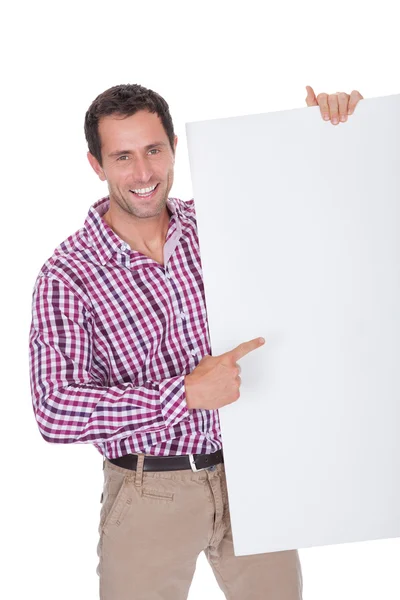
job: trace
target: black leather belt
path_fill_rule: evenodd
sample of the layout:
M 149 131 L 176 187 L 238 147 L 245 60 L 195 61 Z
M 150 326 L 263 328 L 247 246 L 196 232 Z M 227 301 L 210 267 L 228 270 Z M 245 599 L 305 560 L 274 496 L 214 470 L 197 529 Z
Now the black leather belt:
M 143 468 L 144 471 L 169 471 L 191 469 L 195 472 L 224 462 L 222 450 L 219 450 L 211 454 L 199 454 L 183 455 L 168 457 L 145 456 Z M 107 459 L 113 464 L 127 469 L 136 470 L 138 454 L 129 454 L 115 459 Z

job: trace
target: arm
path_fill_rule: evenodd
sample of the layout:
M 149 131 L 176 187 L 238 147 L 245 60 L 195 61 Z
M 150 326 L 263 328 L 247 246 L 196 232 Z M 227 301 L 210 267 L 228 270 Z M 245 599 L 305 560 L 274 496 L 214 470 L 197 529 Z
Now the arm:
M 56 443 L 87 443 L 108 441 L 123 438 L 136 432 L 152 432 L 167 429 L 190 417 L 186 399 L 183 375 L 157 382 L 150 382 L 144 387 L 136 387 L 130 382 L 107 387 L 96 381 L 92 375 L 92 317 L 90 310 L 78 296 L 59 280 L 43 276 L 38 281 L 33 294 L 30 336 L 30 378 L 33 406 L 40 432 L 46 441 Z

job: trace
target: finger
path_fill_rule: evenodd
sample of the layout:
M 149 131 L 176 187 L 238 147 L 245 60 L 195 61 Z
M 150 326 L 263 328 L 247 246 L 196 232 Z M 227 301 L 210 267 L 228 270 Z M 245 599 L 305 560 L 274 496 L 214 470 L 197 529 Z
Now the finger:
M 238 376 L 236 379 L 236 381 L 239 387 L 241 386 L 241 378 Z
M 363 97 L 357 90 L 353 90 L 350 95 L 350 97 L 348 107 L 348 113 L 349 115 L 353 114 L 356 107 L 358 103 Z
M 317 101 L 320 108 L 321 115 L 324 120 L 329 120 L 330 118 L 329 108 L 328 103 L 328 96 L 326 93 L 322 93 L 317 96 Z
M 348 94 L 338 92 L 340 93 L 337 93 L 338 104 L 339 114 L 339 118 L 341 122 L 345 122 L 347 120 L 349 96 Z
M 306 100 L 307 106 L 317 106 L 318 104 L 313 88 L 309 86 L 306 86 L 307 94 Z
M 264 338 L 257 338 L 243 343 L 238 346 L 234 349 L 224 354 L 224 358 L 232 359 L 235 363 L 236 362 L 245 356 L 249 353 L 263 345 L 265 342 Z
M 328 101 L 330 114 L 331 122 L 332 124 L 337 125 L 339 122 L 339 113 L 338 102 L 338 98 L 336 94 L 330 94 L 328 97 Z

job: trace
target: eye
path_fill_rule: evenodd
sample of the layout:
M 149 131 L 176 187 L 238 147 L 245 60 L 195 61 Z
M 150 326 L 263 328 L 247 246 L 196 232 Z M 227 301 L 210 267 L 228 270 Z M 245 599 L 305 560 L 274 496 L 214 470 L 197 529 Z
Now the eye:
M 119 156 L 117 160 L 123 162 L 121 161 L 125 161 L 124 160 L 129 158 L 128 155 L 122 155 L 120 156 Z
M 150 154 L 157 154 L 161 151 L 159 149 L 155 148 L 154 148 L 150 150 L 149 153 Z

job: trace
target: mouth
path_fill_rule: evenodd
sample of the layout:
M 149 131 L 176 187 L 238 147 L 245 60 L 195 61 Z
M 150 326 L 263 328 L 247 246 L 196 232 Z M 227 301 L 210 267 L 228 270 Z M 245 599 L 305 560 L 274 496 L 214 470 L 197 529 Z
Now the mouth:
M 129 190 L 132 194 L 139 198 L 148 199 L 152 197 L 156 192 L 158 188 L 159 184 L 150 187 L 134 189 Z

